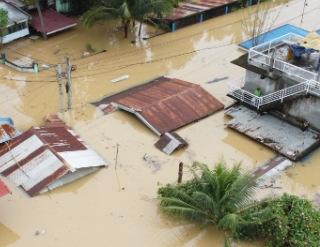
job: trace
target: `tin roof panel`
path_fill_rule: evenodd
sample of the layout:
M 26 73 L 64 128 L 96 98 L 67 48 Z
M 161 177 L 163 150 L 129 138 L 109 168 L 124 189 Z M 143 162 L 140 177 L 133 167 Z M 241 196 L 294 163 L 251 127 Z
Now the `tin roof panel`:
M 112 104 L 133 113 L 155 132 L 159 135 L 176 130 L 178 128 L 205 117 L 212 114 L 217 111 L 223 109 L 224 105 L 214 97 L 198 85 L 181 80 L 161 77 L 143 85 L 126 90 L 122 92 L 106 98 L 96 103 L 102 110 L 108 113 L 108 105 Z
M 32 128 L 22 134 L 11 141 L 7 145 L 0 147 L 0 173 L 5 176 L 17 186 L 22 187 L 31 197 L 45 190 L 46 187 L 68 174 L 75 172 L 79 169 L 84 167 L 95 168 L 105 166 L 105 161 L 96 153 L 82 142 L 79 137 L 60 120 L 54 119 L 54 121 L 49 123 L 42 127 L 38 128 Z M 62 185 L 64 180 L 61 180 L 59 184 Z

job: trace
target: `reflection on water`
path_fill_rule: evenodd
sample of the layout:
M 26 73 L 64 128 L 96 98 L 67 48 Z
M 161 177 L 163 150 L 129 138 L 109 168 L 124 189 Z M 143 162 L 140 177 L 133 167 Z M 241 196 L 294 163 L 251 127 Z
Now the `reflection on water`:
M 19 236 L 14 232 L 10 229 L 4 225 L 2 224 L 0 224 L 0 246 L 2 247 L 6 247 L 15 242 L 19 239 Z

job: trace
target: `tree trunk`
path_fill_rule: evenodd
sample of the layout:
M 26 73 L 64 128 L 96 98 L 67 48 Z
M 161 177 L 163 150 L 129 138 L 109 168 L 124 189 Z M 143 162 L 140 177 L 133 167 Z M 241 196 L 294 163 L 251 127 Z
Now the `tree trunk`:
M 128 38 L 129 27 L 130 25 L 130 21 L 126 20 L 126 22 L 125 20 L 123 24 L 124 26 L 124 34 L 125 38 Z
M 41 31 L 42 35 L 45 40 L 47 39 L 47 37 L 45 29 L 45 24 L 43 18 L 42 12 L 40 7 L 39 0 L 36 0 L 35 4 L 36 4 L 37 11 L 39 16 L 41 27 Z
M 143 25 L 142 20 L 139 24 L 139 28 L 138 35 L 141 39 L 142 25 Z

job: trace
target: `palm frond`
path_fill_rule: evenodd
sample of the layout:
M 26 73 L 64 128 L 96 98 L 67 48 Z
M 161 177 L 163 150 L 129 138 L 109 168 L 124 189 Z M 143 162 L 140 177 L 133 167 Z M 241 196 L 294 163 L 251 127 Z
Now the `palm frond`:
M 117 18 L 119 17 L 118 12 L 116 9 L 104 6 L 96 6 L 87 11 L 81 18 L 81 22 L 84 26 L 89 27 L 93 26 L 96 22 L 101 21 Z

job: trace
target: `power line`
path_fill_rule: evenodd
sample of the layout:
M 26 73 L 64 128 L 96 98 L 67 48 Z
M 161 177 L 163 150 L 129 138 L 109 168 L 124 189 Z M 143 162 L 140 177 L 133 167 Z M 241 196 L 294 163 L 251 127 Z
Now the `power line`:
M 223 28 L 239 23 L 243 22 L 243 19 L 239 19 L 241 20 L 236 20 L 236 21 L 221 25 L 194 33 L 189 35 L 178 38 L 171 40 L 163 42 L 161 42 L 157 44 L 152 44 L 152 47 L 155 47 L 169 44 L 173 42 L 179 41 L 185 39 L 195 36 L 203 34 L 204 31 L 212 31 Z M 107 58 L 119 57 L 120 56 L 129 54 L 141 51 L 139 50 L 134 50 L 132 51 L 126 52 L 118 54 L 114 54 L 113 56 L 107 56 Z M 85 60 L 83 59 L 88 59 L 91 57 L 85 57 L 87 58 L 82 58 L 76 59 L 73 61 Z M 268 10 L 271 12 L 277 11 L 277 8 L 273 8 L 275 9 Z M 88 63 L 83 64 L 79 64 L 76 66 L 86 65 L 90 64 L 90 62 Z M 97 59 L 99 60 L 95 60 L 95 62 L 103 60 L 104 59 Z M 316 9 L 314 9 L 310 11 L 305 13 L 305 14 L 315 10 Z M 302 16 L 300 15 L 297 16 L 292 19 Z M 250 17 L 246 18 L 249 19 Z M 290 18 L 288 21 L 291 20 Z

